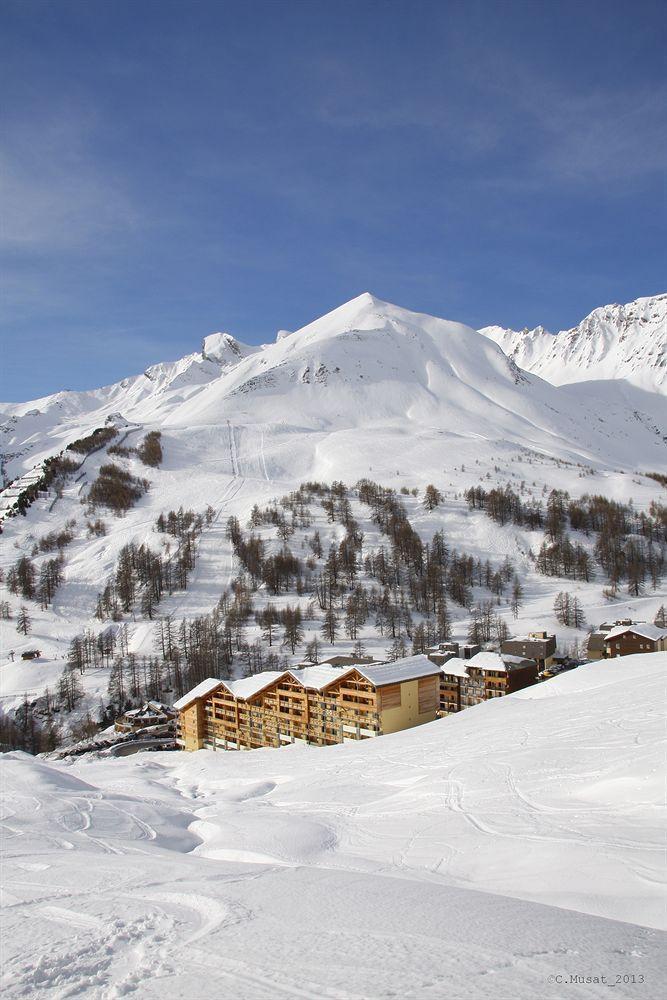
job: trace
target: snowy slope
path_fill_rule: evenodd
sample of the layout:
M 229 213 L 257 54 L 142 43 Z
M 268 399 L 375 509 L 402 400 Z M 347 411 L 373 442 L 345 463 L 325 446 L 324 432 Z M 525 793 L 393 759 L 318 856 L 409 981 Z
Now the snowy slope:
M 248 426 L 271 426 L 274 443 L 281 451 L 285 443 L 274 440 L 278 433 L 287 434 L 313 475 L 349 445 L 349 432 L 370 431 L 388 435 L 385 451 L 400 447 L 405 435 L 450 460 L 458 456 L 460 445 L 475 440 L 484 459 L 508 442 L 545 450 L 568 459 L 653 467 L 664 458 L 660 436 L 635 416 L 638 399 L 627 400 L 597 387 L 586 393 L 556 387 L 521 371 L 487 338 L 465 326 L 405 310 L 363 294 L 307 326 L 260 349 L 249 348 L 220 333 L 205 339 L 202 354 L 151 367 L 142 375 L 105 388 L 84 393 L 61 393 L 25 404 L 3 406 L 0 421 L 0 447 L 9 479 L 30 468 L 39 460 L 117 413 L 129 422 L 169 428 L 225 427 L 225 420 Z M 656 398 L 640 399 L 651 422 L 660 413 Z M 369 460 L 362 440 L 360 460 L 352 474 L 362 474 Z M 588 377 L 599 379 L 604 373 L 595 369 Z
M 614 304 L 597 308 L 574 328 L 551 334 L 540 326 L 532 330 L 517 331 L 496 326 L 483 327 L 480 332 L 498 344 L 521 368 L 534 373 L 556 385 L 602 379 L 622 379 L 649 391 L 667 392 L 667 294 L 638 299 L 625 305 Z
M 664 907 L 663 719 L 667 654 L 653 654 L 588 665 L 540 686 L 414 730 L 372 741 L 323 749 L 295 747 L 246 753 L 140 754 L 131 758 L 56 764 L 13 754 L 0 758 L 5 821 L 3 838 L 4 984 L 8 998 L 84 995 L 105 1000 L 140 989 L 145 997 L 240 996 L 246 997 L 453 998 L 607 997 L 609 984 L 570 984 L 570 975 L 606 975 L 615 995 L 655 999 L 660 994 Z
M 159 547 L 154 526 L 159 513 L 182 506 L 202 513 L 210 503 L 216 516 L 200 541 L 197 566 L 187 591 L 163 600 L 159 614 L 173 613 L 177 619 L 209 613 L 237 571 L 224 528 L 227 517 L 237 515 L 245 525 L 254 502 L 262 505 L 312 479 L 353 483 L 362 475 L 396 488 L 421 488 L 433 481 L 447 498 L 435 517 L 425 519 L 421 499 L 408 502 L 409 514 L 425 541 L 443 527 L 449 543 L 499 562 L 508 555 L 515 561 L 526 590 L 526 604 L 516 628 L 553 627 L 553 598 L 564 582 L 536 577 L 528 553 L 541 545 L 541 538 L 508 526 L 500 528 L 480 513 L 467 512 L 460 496 L 463 489 L 482 481 L 487 485 L 510 483 L 525 496 L 540 499 L 553 487 L 632 500 L 645 510 L 661 488 L 636 472 L 667 469 L 663 397 L 624 383 L 606 381 L 559 388 L 521 371 L 490 339 L 462 325 L 411 312 L 364 294 L 294 333 L 281 332 L 273 344 L 252 349 L 221 332 L 205 339 L 201 352 L 105 388 L 84 393 L 64 393 L 5 409 L 0 438 L 8 476 L 15 476 L 111 418 L 122 429 L 125 446 L 137 445 L 147 430 L 161 430 L 164 464 L 149 471 L 136 457 L 121 460 L 124 468 L 151 481 L 150 490 L 128 514 L 118 519 L 100 510 L 109 531 L 103 538 L 87 537 L 83 500 L 106 456 L 104 451 L 88 456 L 61 498 L 41 497 L 23 517 L 5 521 L 0 539 L 0 569 L 6 570 L 46 534 L 75 519 L 75 539 L 65 552 L 64 580 L 49 610 L 32 603 L 33 633 L 24 639 L 14 628 L 21 600 L 1 591 L 11 606 L 12 620 L 0 622 L 0 698 L 5 708 L 14 708 L 25 691 L 35 696 L 57 681 L 70 640 L 85 627 L 101 628 L 93 616 L 97 595 L 113 572 L 122 546 L 132 541 Z M 573 587 L 594 622 L 612 613 L 651 618 L 665 598 L 664 589 L 609 609 L 601 594 L 603 579 Z M 153 653 L 151 622 L 130 622 L 133 652 Z M 85 675 L 93 713 L 106 692 L 107 673 Z M 39 647 L 48 662 L 9 662 L 9 652 Z M 366 509 L 355 511 L 365 537 L 366 552 L 376 542 Z M 327 547 L 331 540 L 323 514 L 318 526 Z M 565 644 L 582 638 L 577 632 L 563 635 Z

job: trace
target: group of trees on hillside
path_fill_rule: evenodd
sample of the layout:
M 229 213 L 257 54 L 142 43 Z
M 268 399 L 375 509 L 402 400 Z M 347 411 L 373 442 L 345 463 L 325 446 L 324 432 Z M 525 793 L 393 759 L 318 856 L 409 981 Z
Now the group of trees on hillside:
M 113 578 L 108 581 L 97 600 L 96 617 L 102 620 L 108 619 L 119 620 L 123 615 L 134 611 L 137 605 L 142 615 L 151 620 L 164 594 L 187 588 L 189 575 L 195 567 L 197 540 L 205 524 L 214 515 L 211 507 L 204 516 L 182 509 L 159 515 L 156 524 L 157 531 L 171 535 L 177 541 L 174 552 L 168 543 L 163 553 L 156 552 L 145 544 L 128 543 L 121 549 Z
M 545 575 L 588 581 L 595 575 L 594 560 L 603 569 L 608 582 L 610 595 L 615 596 L 621 583 L 625 583 L 629 594 L 636 597 L 643 592 L 648 581 L 655 590 L 659 584 L 665 569 L 665 551 L 667 544 L 667 507 L 653 500 L 646 512 L 635 510 L 631 502 L 624 503 L 596 495 L 586 495 L 576 500 L 563 490 L 551 490 L 544 505 L 536 499 L 525 500 L 508 486 L 488 490 L 476 485 L 467 490 L 464 494 L 470 508 L 482 510 L 498 524 L 513 523 L 534 530 L 544 530 L 545 538 L 535 558 L 536 570 Z M 572 541 L 568 534 L 568 529 L 594 538 L 593 555 L 578 541 Z

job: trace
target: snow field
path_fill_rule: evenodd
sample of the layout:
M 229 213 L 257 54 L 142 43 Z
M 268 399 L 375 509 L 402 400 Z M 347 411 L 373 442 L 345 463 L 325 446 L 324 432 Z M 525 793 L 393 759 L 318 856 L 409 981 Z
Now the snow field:
M 541 685 L 420 728 L 373 741 L 322 749 L 297 747 L 241 753 L 139 754 L 130 758 L 54 764 L 17 753 L 2 756 L 4 989 L 8 998 L 87 996 L 101 1000 L 133 994 L 164 998 L 202 996 L 379 998 L 383 997 L 544 998 L 609 996 L 605 984 L 559 986 L 548 977 L 582 975 L 636 978 L 614 986 L 618 996 L 658 998 L 663 974 L 664 906 L 663 719 L 667 654 L 651 654 L 592 664 Z

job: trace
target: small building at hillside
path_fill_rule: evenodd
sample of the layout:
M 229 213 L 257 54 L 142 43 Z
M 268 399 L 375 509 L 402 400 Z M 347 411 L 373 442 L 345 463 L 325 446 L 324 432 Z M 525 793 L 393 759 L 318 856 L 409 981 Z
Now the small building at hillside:
M 538 669 L 543 670 L 552 665 L 554 656 L 556 652 L 556 636 L 545 631 L 529 632 L 527 636 L 515 637 L 505 640 L 501 644 L 501 653 L 533 660 L 537 663 Z
M 375 662 L 373 656 L 358 656 L 344 654 L 340 655 L 334 655 L 320 662 L 322 665 L 326 665 L 334 667 L 370 664 Z
M 21 658 L 24 660 L 31 660 L 36 659 L 41 657 L 41 651 L 37 649 L 33 649 L 29 650 L 22 651 Z
M 441 666 L 449 660 L 458 657 L 452 652 L 444 652 L 431 648 L 426 650 L 425 656 L 426 654 L 431 661 L 431 662 L 439 666 Z
M 325 664 L 283 671 L 268 671 L 238 680 L 207 679 L 174 703 L 174 707 L 179 713 L 179 741 L 183 749 L 246 749 L 280 746 L 289 742 L 323 746 L 384 735 L 435 720 L 439 709 L 440 669 L 422 654 L 391 663 L 333 667 Z
M 638 653 L 647 653 L 667 650 L 667 629 L 649 623 L 636 623 L 631 625 L 619 625 L 610 630 L 605 637 L 605 657 L 610 658 Z
M 605 622 L 589 634 L 587 641 L 587 655 L 589 660 L 596 660 L 639 653 L 655 652 L 667 649 L 667 629 L 650 623 L 633 621 L 629 619 L 621 619 L 613 623 Z
M 156 701 L 149 701 L 139 708 L 130 709 L 115 721 L 114 727 L 117 732 L 132 733 L 157 726 L 168 727 L 175 727 L 177 713 L 174 709 Z

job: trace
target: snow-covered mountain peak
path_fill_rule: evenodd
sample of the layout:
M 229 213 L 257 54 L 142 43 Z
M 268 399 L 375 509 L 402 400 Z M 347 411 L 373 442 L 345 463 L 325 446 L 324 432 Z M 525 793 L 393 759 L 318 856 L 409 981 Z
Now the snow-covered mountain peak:
M 238 363 L 241 359 L 259 351 L 258 347 L 248 345 L 239 341 L 228 332 L 216 332 L 205 337 L 202 344 L 202 359 L 213 361 L 226 367 Z
M 531 330 L 517 331 L 496 326 L 482 328 L 479 332 L 496 342 L 522 368 L 535 373 L 557 385 L 582 381 L 606 379 L 624 379 L 643 388 L 662 391 L 666 384 L 667 368 L 667 293 L 638 299 L 626 304 L 612 304 L 596 308 L 576 327 L 552 335 L 541 326 Z

